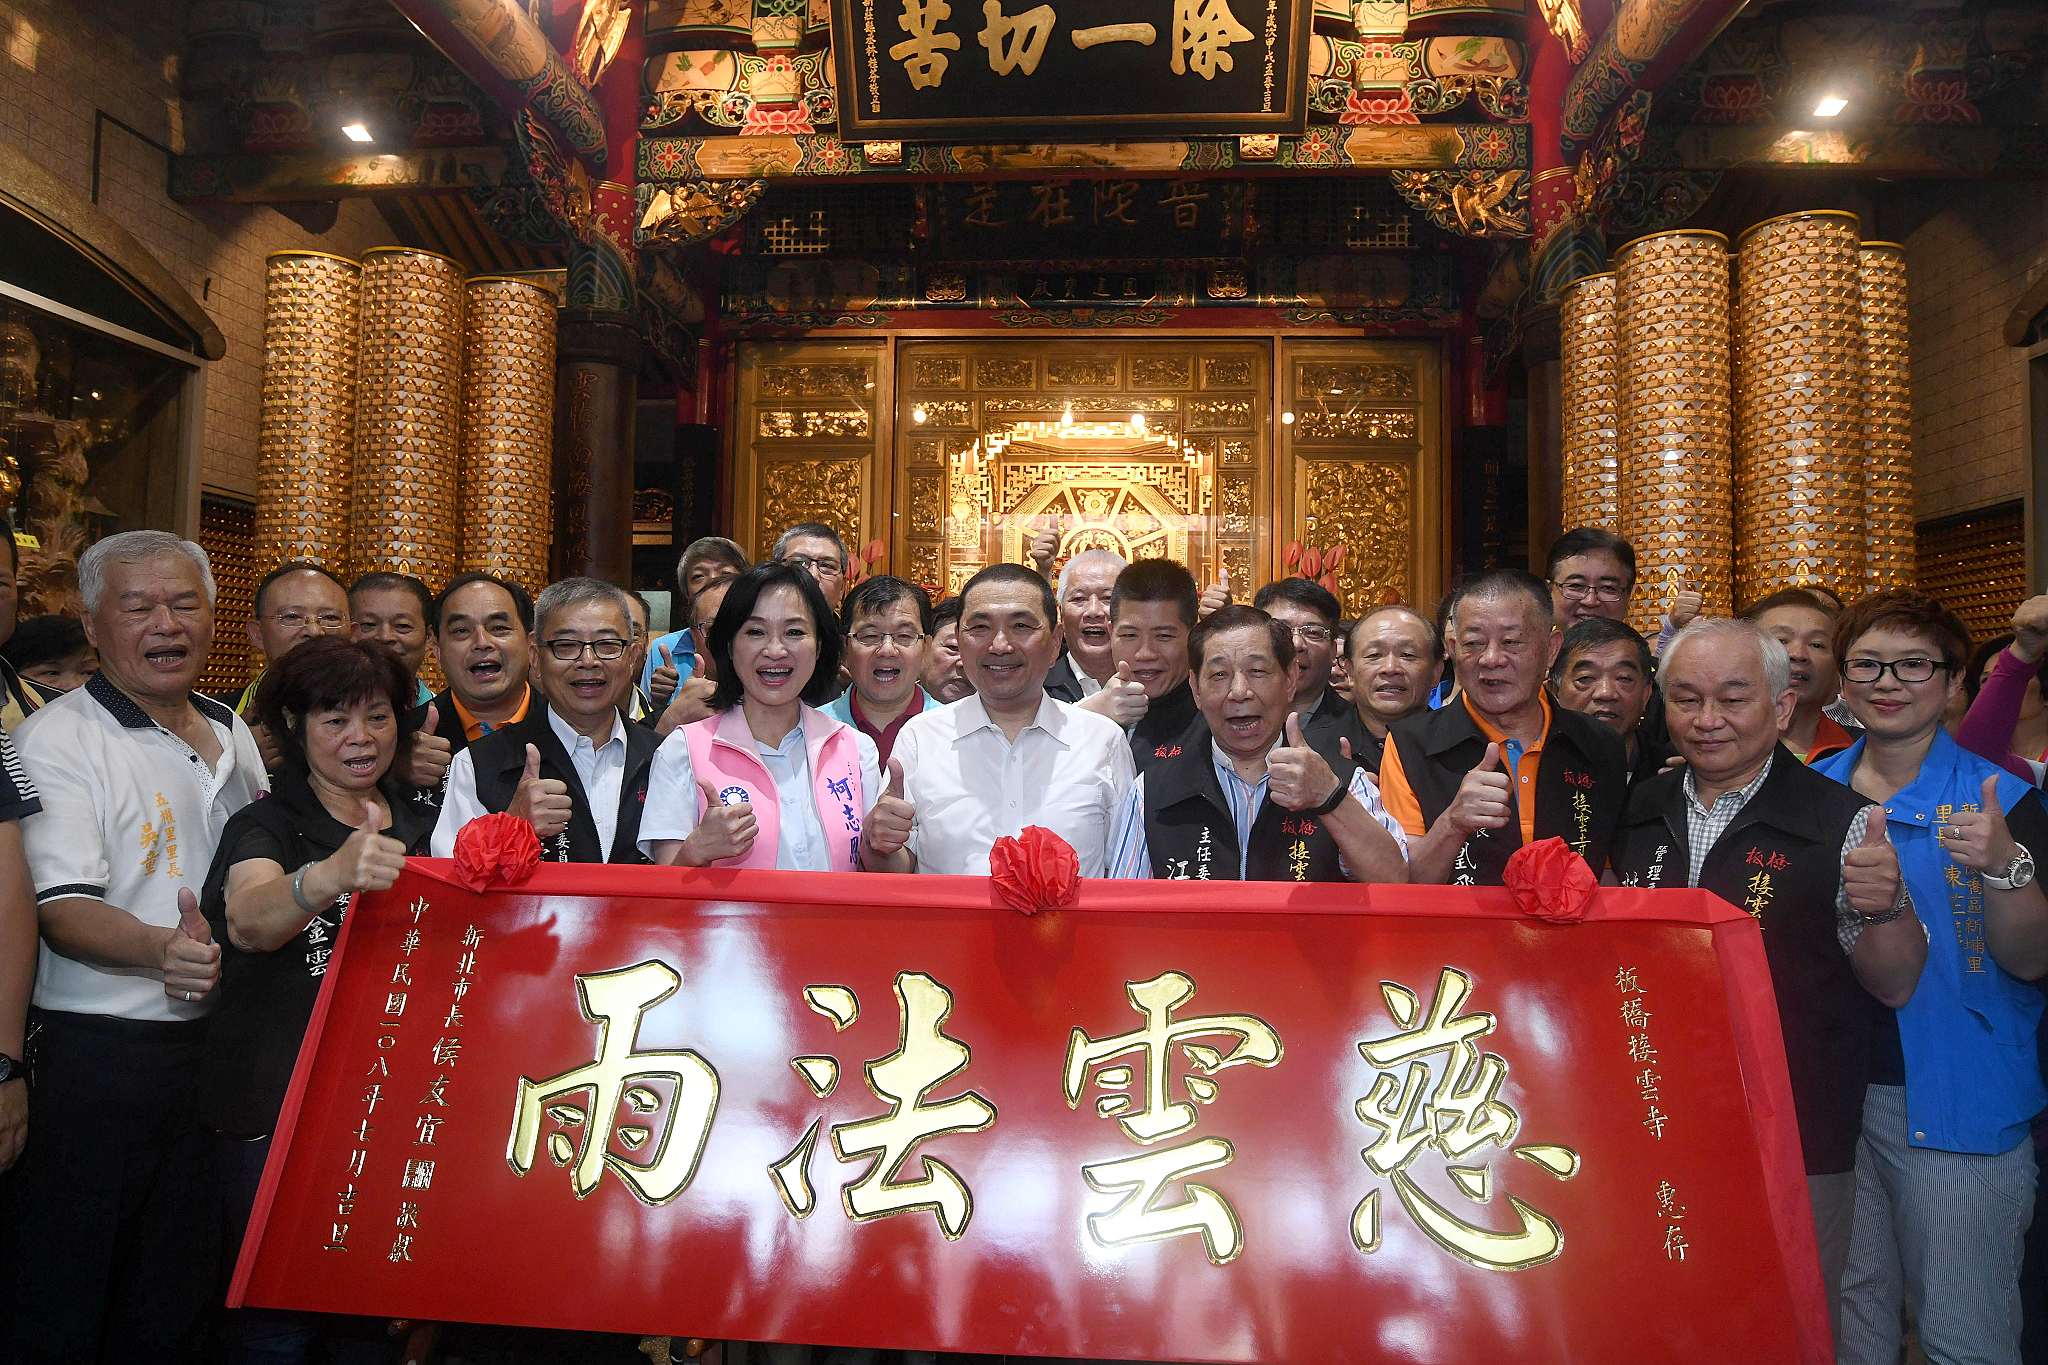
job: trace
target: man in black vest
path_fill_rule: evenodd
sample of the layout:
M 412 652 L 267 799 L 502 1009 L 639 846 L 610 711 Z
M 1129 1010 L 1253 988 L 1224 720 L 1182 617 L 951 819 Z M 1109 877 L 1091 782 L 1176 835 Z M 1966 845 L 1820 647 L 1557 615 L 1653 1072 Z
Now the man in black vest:
M 1142 687 L 1147 702 L 1144 714 L 1128 729 L 1136 770 L 1142 774 L 1152 762 L 1170 757 L 1198 710 L 1189 679 L 1189 637 L 1198 617 L 1199 601 L 1194 577 L 1183 565 L 1168 559 L 1147 559 L 1130 564 L 1117 577 L 1111 597 L 1111 648 L 1113 663 Z
M 1927 940 L 1906 895 L 1895 854 L 1865 797 L 1806 768 L 1779 740 L 1796 704 L 1785 647 L 1751 622 L 1701 618 L 1682 630 L 1666 648 L 1661 667 L 1670 733 L 1687 766 L 1637 784 L 1616 845 L 1612 867 L 1624 886 L 1700 887 L 1748 910 L 1759 922 L 1778 1006 L 1831 1317 L 1839 1327 L 1839 1292 L 1855 1206 L 1855 1164 L 1873 1026 L 1912 995 L 1927 955 Z
M 1655 775 L 1672 756 L 1662 725 L 1643 723 L 1656 695 L 1655 670 L 1648 642 L 1623 621 L 1593 615 L 1565 629 L 1549 676 L 1552 693 L 1564 706 L 1602 722 L 1624 740 L 1633 783 Z
M 1337 630 L 1342 609 L 1336 597 L 1321 585 L 1305 577 L 1291 577 L 1263 585 L 1254 596 L 1253 605 L 1290 628 L 1295 641 L 1296 673 L 1292 709 L 1300 714 L 1305 735 L 1312 746 L 1330 762 L 1342 760 L 1342 740 L 1356 716 L 1349 701 L 1329 684 L 1337 649 Z
M 1352 710 L 1340 732 L 1349 744 L 1349 756 L 1370 772 L 1378 774 L 1388 729 L 1399 720 L 1423 712 L 1443 673 L 1443 647 L 1435 627 L 1428 618 L 1405 606 L 1386 606 L 1367 614 L 1354 625 L 1347 644 Z
M 1553 639 L 1551 600 L 1544 583 L 1524 571 L 1498 570 L 1480 575 L 1458 590 L 1452 605 L 1452 651 L 1461 689 L 1456 700 L 1436 711 L 1411 716 L 1391 727 L 1378 778 L 1383 801 L 1410 837 L 1413 881 L 1499 886 L 1508 857 L 1524 844 L 1559 835 L 1599 873 L 1603 868 L 1626 801 L 1628 776 L 1625 752 L 1619 739 L 1600 722 L 1553 704 L 1543 687 Z
M 1182 734 L 1176 752 L 1140 772 L 1119 813 L 1110 845 L 1109 876 L 1190 879 L 1298 881 L 1405 881 L 1407 876 L 1405 838 L 1381 806 L 1371 778 L 1349 762 L 1331 765 L 1304 740 L 1300 717 L 1288 710 L 1294 689 L 1293 635 L 1289 628 L 1256 608 L 1229 605 L 1202 619 L 1191 634 L 1189 646 L 1200 714 Z
M 434 856 L 450 856 L 461 827 L 485 812 L 509 812 L 531 822 L 542 841 L 544 858 L 564 862 L 642 863 L 637 837 L 653 755 L 660 742 L 652 729 L 626 719 L 624 706 L 634 678 L 630 667 L 631 615 L 623 590 L 590 578 L 570 578 L 547 587 L 535 605 L 535 656 L 539 698 L 521 719 L 491 731 L 455 757 L 431 847 Z

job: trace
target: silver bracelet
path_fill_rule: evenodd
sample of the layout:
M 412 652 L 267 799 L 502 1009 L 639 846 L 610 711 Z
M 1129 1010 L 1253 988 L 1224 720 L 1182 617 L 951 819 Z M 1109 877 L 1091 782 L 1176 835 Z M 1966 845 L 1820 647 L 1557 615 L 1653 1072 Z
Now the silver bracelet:
M 309 862 L 301 867 L 293 876 L 290 883 L 291 896 L 298 908 L 310 916 L 321 914 L 321 908 L 311 903 L 306 897 L 303 884 L 307 874 L 313 865 Z

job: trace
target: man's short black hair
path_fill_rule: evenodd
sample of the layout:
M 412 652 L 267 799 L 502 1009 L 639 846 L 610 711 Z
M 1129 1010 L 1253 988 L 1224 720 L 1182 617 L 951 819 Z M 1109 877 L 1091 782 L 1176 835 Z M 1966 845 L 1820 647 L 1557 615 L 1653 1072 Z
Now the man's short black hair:
M 1033 587 L 1038 592 L 1047 625 L 1056 628 L 1061 621 L 1052 585 L 1032 568 L 1016 563 L 995 563 L 987 566 L 975 573 L 965 584 L 958 595 L 963 615 L 966 601 L 976 587 L 1009 584 L 1020 584 Z
M 932 609 L 932 623 L 928 633 L 935 634 L 949 624 L 957 627 L 962 612 L 961 597 L 956 594 L 940 601 Z
M 1740 615 L 1744 619 L 1755 623 L 1766 612 L 1785 607 L 1796 607 L 1820 612 L 1832 621 L 1838 614 L 1837 610 L 1828 606 L 1822 598 L 1806 588 L 1790 587 L 1773 592 L 1751 604 Z
M 1259 589 L 1251 605 L 1264 612 L 1277 602 L 1286 601 L 1307 609 L 1325 620 L 1334 630 L 1341 616 L 1341 605 L 1336 597 L 1319 583 L 1305 577 L 1295 576 L 1268 583 Z
M 896 603 L 907 600 L 912 603 L 924 633 L 929 636 L 934 630 L 934 611 L 928 594 L 921 586 L 896 576 L 881 575 L 863 580 L 848 593 L 841 605 L 840 623 L 844 631 L 850 633 L 857 618 L 866 614 L 879 612 Z
M 1544 578 L 1555 580 L 1560 563 L 1568 558 L 1605 552 L 1618 560 L 1627 572 L 1629 586 L 1633 586 L 1637 573 L 1636 555 L 1631 543 L 1618 535 L 1600 528 L 1578 527 L 1566 532 L 1551 545 L 1546 561 Z
M 714 692 L 710 705 L 719 712 L 741 703 L 745 692 L 733 659 L 733 642 L 763 595 L 783 586 L 796 590 L 810 618 L 817 647 L 814 669 L 799 698 L 815 708 L 828 704 L 840 693 L 838 674 L 842 652 L 842 636 L 826 599 L 809 570 L 778 560 L 769 560 L 724 583 L 727 593 L 712 623 L 706 647 L 715 664 Z
M 1229 604 L 1198 621 L 1189 638 L 1189 656 L 1191 673 L 1199 674 L 1208 642 L 1215 634 L 1248 627 L 1264 629 L 1268 632 L 1277 661 L 1283 669 L 1293 667 L 1297 650 L 1292 628 L 1258 607 L 1239 604 Z
M 534 628 L 534 606 L 532 598 L 522 586 L 506 578 L 484 572 L 469 572 L 458 575 L 450 581 L 433 600 L 429 623 L 430 628 L 438 637 L 442 615 L 450 598 L 462 588 L 478 583 L 488 583 L 501 589 L 509 595 L 515 606 L 515 612 L 523 628 L 530 633 Z
M 1654 662 L 1650 648 L 1643 636 L 1624 622 L 1604 617 L 1590 617 L 1577 622 L 1565 631 L 1550 672 L 1550 680 L 1553 688 L 1560 684 L 1575 656 L 1586 651 L 1616 643 L 1626 643 L 1634 647 L 1640 669 L 1646 678 L 1654 676 Z
M 1192 573 L 1178 561 L 1162 558 L 1147 558 L 1134 561 L 1119 573 L 1112 588 L 1110 612 L 1113 623 L 1125 602 L 1169 602 L 1177 605 L 1183 625 L 1193 628 L 1199 611 L 1199 591 Z
M 799 538 L 820 538 L 828 540 L 838 549 L 842 574 L 850 567 L 849 553 L 843 538 L 831 527 L 821 522 L 801 522 L 788 527 L 778 538 L 773 548 L 771 558 L 777 560 L 782 558 L 790 542 Z
M 81 621 L 71 616 L 48 614 L 28 617 L 20 621 L 11 637 L 0 648 L 0 656 L 18 672 L 43 665 L 63 662 L 91 648 Z
M 269 589 L 278 581 L 293 574 L 310 572 L 325 578 L 346 595 L 348 590 L 333 573 L 321 566 L 307 561 L 288 561 L 281 564 L 265 575 L 256 588 L 252 601 L 252 614 L 260 618 L 264 613 L 264 599 Z
M 424 583 L 416 577 L 402 573 L 377 571 L 360 575 L 347 589 L 353 613 L 358 593 L 383 591 L 400 591 L 412 594 L 418 602 L 423 622 L 430 619 L 433 612 L 433 597 Z
M 1548 630 L 1554 620 L 1554 606 L 1546 583 L 1527 571 L 1513 568 L 1498 568 L 1483 572 L 1463 581 L 1456 590 L 1451 603 L 1450 616 L 1454 623 L 1460 605 L 1468 599 L 1490 599 L 1523 595 L 1537 608 L 1543 627 Z

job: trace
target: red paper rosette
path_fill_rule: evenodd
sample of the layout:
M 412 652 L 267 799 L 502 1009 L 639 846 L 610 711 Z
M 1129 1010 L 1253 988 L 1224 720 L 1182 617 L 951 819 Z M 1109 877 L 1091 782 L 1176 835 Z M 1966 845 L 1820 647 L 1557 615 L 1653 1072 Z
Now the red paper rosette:
M 1521 848 L 1509 857 L 1503 873 L 1503 884 L 1512 894 L 1522 913 L 1553 923 L 1577 923 L 1584 918 L 1598 883 L 1588 864 L 1560 837 L 1552 837 Z
M 1036 825 L 1026 827 L 1018 837 L 1005 836 L 996 840 L 990 854 L 991 878 L 999 898 L 1009 907 L 1030 916 L 1040 910 L 1067 908 L 1076 902 L 1079 886 L 1078 859 L 1073 849 L 1061 836 Z
M 515 885 L 529 878 L 541 858 L 541 843 L 530 822 L 506 813 L 490 813 L 472 820 L 458 833 L 452 855 L 458 877 L 475 892 L 494 886 Z

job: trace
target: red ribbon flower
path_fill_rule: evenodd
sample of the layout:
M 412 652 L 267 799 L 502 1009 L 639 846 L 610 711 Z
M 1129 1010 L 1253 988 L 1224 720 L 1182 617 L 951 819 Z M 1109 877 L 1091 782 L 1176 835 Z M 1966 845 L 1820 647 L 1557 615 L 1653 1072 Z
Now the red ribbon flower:
M 472 820 L 457 835 L 452 856 L 458 876 L 472 891 L 482 891 L 493 886 L 514 885 L 524 882 L 538 866 L 542 846 L 530 822 L 506 813 L 490 813 Z
M 1587 863 L 1560 837 L 1553 837 L 1519 848 L 1508 860 L 1503 873 L 1503 884 L 1512 894 L 1522 913 L 1553 923 L 1577 923 L 1584 918 L 1598 883 Z
M 990 857 L 991 878 L 998 897 L 1011 908 L 1029 916 L 1040 910 L 1068 908 L 1076 902 L 1079 888 L 1078 856 L 1062 837 L 1040 826 L 1026 826 L 1020 836 L 998 838 L 992 846 Z

